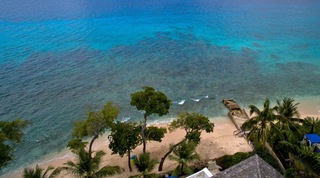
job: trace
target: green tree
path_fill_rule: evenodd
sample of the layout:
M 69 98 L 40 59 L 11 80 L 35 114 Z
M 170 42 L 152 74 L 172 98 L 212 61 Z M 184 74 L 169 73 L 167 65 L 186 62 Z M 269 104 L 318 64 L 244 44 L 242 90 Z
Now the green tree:
M 287 120 L 289 120 L 296 121 L 293 119 L 299 119 L 300 116 L 300 114 L 298 110 L 298 107 L 299 103 L 294 103 L 294 99 L 285 97 L 282 101 L 282 102 L 279 100 L 277 100 L 277 106 L 275 107 L 277 112 Z M 301 120 L 297 120 L 299 121 Z
M 173 150 L 173 154 L 169 155 L 169 159 L 172 160 L 176 161 L 178 164 L 178 165 L 173 172 L 173 175 L 178 176 L 188 174 L 192 174 L 193 172 L 192 168 L 188 166 L 188 163 L 199 159 L 199 155 L 197 154 L 195 150 L 197 145 L 196 144 L 192 142 L 185 141 L 182 143 Z
M 249 105 L 250 111 L 250 116 L 254 115 L 242 125 L 242 130 L 248 130 L 249 128 L 250 132 L 248 134 L 248 138 L 256 140 L 260 142 L 264 142 L 268 140 L 269 135 L 271 127 L 273 126 L 273 122 L 276 118 L 274 112 L 276 111 L 276 107 L 270 107 L 270 103 L 269 99 L 266 99 L 264 103 L 264 107 L 262 111 L 257 107 L 253 105 Z
M 111 133 L 108 137 L 110 142 L 108 147 L 112 150 L 112 154 L 119 154 L 122 158 L 126 153 L 128 157 L 128 166 L 131 173 L 132 170 L 130 162 L 130 157 L 131 151 L 137 147 L 141 142 L 140 133 L 140 128 L 134 123 L 124 123 L 118 122 L 112 126 Z
M 165 94 L 159 91 L 155 91 L 155 89 L 149 86 L 144 86 L 142 91 L 136 92 L 131 94 L 131 100 L 130 104 L 136 107 L 138 111 L 139 110 L 144 111 L 144 119 L 141 130 L 141 134 L 143 145 L 143 151 L 145 154 L 146 150 L 146 140 L 145 133 L 146 127 L 147 117 L 153 114 L 157 114 L 157 115 L 161 116 L 165 115 L 169 113 L 169 109 L 171 105 L 171 100 L 169 100 Z
M 297 144 L 301 136 L 300 124 L 299 123 L 303 120 L 299 118 L 300 116 L 297 105 L 300 103 L 296 103 L 295 104 L 294 99 L 285 97 L 282 101 L 278 100 L 277 101 L 277 105 L 275 106 L 276 114 L 277 112 L 276 118 L 274 122 L 276 127 L 274 129 L 272 126 L 269 134 L 270 138 L 269 143 L 272 143 L 272 146 L 274 151 L 281 160 L 287 160 L 289 156 L 288 152 L 285 145 L 284 146 L 281 142 L 285 140 L 288 141 L 290 140 L 291 143 Z
M 21 142 L 23 134 L 22 130 L 26 127 L 29 122 L 26 120 L 16 119 L 18 120 L 10 121 L 0 121 L 0 169 L 5 166 L 11 161 L 13 160 L 13 151 L 16 145 L 17 144 Z
M 156 174 L 152 173 L 150 175 L 150 173 L 158 162 L 154 159 L 150 159 L 150 153 L 146 152 L 148 153 L 143 153 L 138 156 L 140 157 L 136 157 L 134 160 L 134 163 L 136 167 L 141 174 L 135 175 L 136 176 L 131 176 L 131 178 L 137 178 L 141 177 L 146 178 L 152 178 L 159 177 Z
M 291 164 L 291 168 L 289 172 L 292 174 L 298 175 L 294 177 L 319 177 L 320 175 L 320 157 L 313 153 L 313 148 L 302 144 L 303 145 L 298 145 L 292 144 L 287 142 L 286 144 L 291 144 L 291 149 L 287 151 L 289 151 L 289 156 L 288 160 L 290 160 Z
M 220 166 L 221 166 L 222 170 L 224 170 L 234 165 L 235 165 L 248 158 L 253 155 L 249 152 L 238 152 L 232 155 L 225 155 L 216 159 L 216 163 Z
M 187 113 L 187 112 L 179 115 L 169 126 L 169 131 L 171 132 L 179 128 L 185 130 L 186 134 L 183 140 L 174 145 L 171 145 L 169 150 L 161 159 L 159 166 L 158 171 L 162 171 L 163 165 L 166 158 L 175 148 L 181 144 L 186 140 L 191 141 L 197 144 L 200 142 L 200 138 L 202 130 L 208 132 L 206 133 L 213 132 L 214 124 L 215 123 L 210 123 L 210 121 L 208 117 L 201 115 L 203 114 L 195 113 Z
M 113 102 L 107 102 L 101 111 L 95 112 L 92 111 L 88 113 L 88 116 L 87 120 L 77 122 L 74 124 L 74 128 L 72 134 L 72 136 L 76 138 L 75 139 L 70 141 L 68 145 L 73 151 L 76 151 L 77 147 L 78 146 L 83 146 L 86 144 L 81 139 L 85 137 L 92 137 L 92 138 L 89 145 L 89 153 L 91 156 L 92 150 L 92 146 L 94 142 L 98 137 L 104 133 L 106 129 L 111 127 L 114 121 L 117 117 L 119 113 L 119 108 L 112 103 Z
M 64 170 L 65 170 L 71 174 L 77 176 L 77 177 L 92 178 L 104 177 L 113 175 L 117 173 L 120 173 L 120 167 L 118 166 L 105 166 L 101 168 L 100 167 L 101 160 L 102 158 L 105 154 L 105 152 L 101 151 L 97 151 L 92 158 L 92 154 L 88 152 L 83 148 L 77 150 L 76 155 L 77 153 L 77 158 L 75 162 L 71 161 L 66 162 L 62 168 Z
M 158 127 L 152 126 L 150 126 L 146 128 L 145 133 L 146 140 L 152 141 L 156 141 L 161 142 L 164 137 L 164 136 L 167 131 L 167 129 L 165 128 Z
M 44 173 L 43 172 L 44 169 L 40 168 L 37 164 L 35 168 L 36 169 L 29 168 L 25 168 L 24 170 L 23 177 L 26 178 L 52 178 L 56 177 L 60 174 L 61 170 L 59 167 L 55 169 L 54 167 L 50 166 L 46 169 Z M 52 171 L 50 175 L 48 175 L 50 171 Z
M 304 127 L 310 129 L 309 133 L 317 133 L 317 131 L 320 131 L 320 119 L 318 118 L 310 117 L 306 117 L 302 122 Z
M 282 129 L 285 127 L 289 129 L 293 129 L 295 128 L 293 124 L 295 122 L 301 122 L 300 115 L 300 114 L 297 107 L 299 103 L 294 103 L 294 99 L 285 97 L 282 101 L 282 102 L 279 100 L 277 100 L 277 105 L 275 108 L 278 114 L 278 117 L 277 117 L 279 121 L 280 129 Z
M 250 130 L 248 134 L 248 139 L 252 139 L 259 144 L 259 143 L 265 145 L 265 146 L 270 153 L 277 161 L 283 173 L 285 172 L 285 170 L 281 162 L 273 150 L 268 142 L 268 140 L 270 140 L 271 129 L 279 134 L 280 132 L 275 126 L 273 122 L 274 122 L 276 118 L 274 112 L 276 111 L 276 107 L 270 107 L 270 103 L 269 99 L 265 99 L 264 106 L 262 111 L 257 107 L 253 105 L 249 105 L 250 111 L 250 117 L 253 113 L 255 115 L 248 120 L 241 126 L 242 130 Z

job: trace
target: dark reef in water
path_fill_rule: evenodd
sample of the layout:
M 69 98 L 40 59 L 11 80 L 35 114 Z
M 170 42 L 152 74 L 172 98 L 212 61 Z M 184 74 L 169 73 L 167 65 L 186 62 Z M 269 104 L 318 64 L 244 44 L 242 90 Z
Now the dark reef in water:
M 182 111 L 197 111 L 209 116 L 215 116 L 225 113 L 221 108 L 221 99 L 232 98 L 245 103 L 262 100 L 268 97 L 278 97 L 308 94 L 313 95 L 320 95 L 319 89 L 320 77 L 319 66 L 301 62 L 277 63 L 269 68 L 259 61 L 258 52 L 253 49 L 243 47 L 240 51 L 227 46 L 217 46 L 203 38 L 195 35 L 190 28 L 166 32 L 158 32 L 150 37 L 146 37 L 134 44 L 128 45 L 116 46 L 107 51 L 101 51 L 83 48 L 65 52 L 56 53 L 52 52 L 40 53 L 35 53 L 19 65 L 1 64 L 0 91 L 0 98 L 3 103 L 11 103 L 1 105 L 0 116 L 4 118 L 14 118 L 22 117 L 31 120 L 33 124 L 26 131 L 25 142 L 20 145 L 16 154 L 18 158 L 14 164 L 20 165 L 32 162 L 59 145 L 58 149 L 64 148 L 68 139 L 70 139 L 71 128 L 74 121 L 85 117 L 85 113 L 88 108 L 99 109 L 106 101 L 113 101 L 120 106 L 121 112 L 120 117 L 129 117 L 135 120 L 142 119 L 141 114 L 129 105 L 131 93 L 140 90 L 142 86 L 149 85 L 164 92 L 171 100 L 187 100 L 183 105 L 173 104 L 169 117 L 174 116 Z M 210 96 L 197 102 L 192 100 L 192 96 L 206 96 Z M 34 158 L 20 157 L 28 152 Z M 46 136 L 37 133 L 46 133 Z

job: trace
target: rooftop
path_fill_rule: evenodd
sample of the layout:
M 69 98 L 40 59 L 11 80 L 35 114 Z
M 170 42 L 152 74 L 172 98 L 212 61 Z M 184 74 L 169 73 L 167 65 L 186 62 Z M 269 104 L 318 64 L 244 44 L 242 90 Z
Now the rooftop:
M 225 170 L 211 177 L 212 178 L 283 178 L 282 174 L 281 174 L 275 169 L 267 163 L 261 158 L 256 154 L 249 158 Z
M 320 143 L 320 136 L 317 134 L 305 134 L 305 137 L 312 143 Z

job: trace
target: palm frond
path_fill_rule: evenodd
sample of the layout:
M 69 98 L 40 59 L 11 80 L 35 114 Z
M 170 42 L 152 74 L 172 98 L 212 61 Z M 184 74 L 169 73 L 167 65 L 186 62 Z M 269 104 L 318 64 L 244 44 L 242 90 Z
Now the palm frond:
M 74 175 L 82 175 L 83 173 L 82 168 L 81 170 L 80 165 L 75 163 L 71 161 L 69 161 L 63 164 L 66 165 L 61 168 L 61 169 L 66 171 Z
M 106 166 L 100 169 L 99 169 L 102 158 L 105 154 L 105 152 L 101 151 L 99 151 L 92 153 L 93 156 L 88 152 L 84 149 L 80 149 L 77 153 L 77 158 L 75 162 L 69 161 L 63 164 L 66 165 L 60 169 L 62 169 L 72 174 L 81 177 L 85 176 L 84 177 L 88 176 L 90 177 L 94 176 L 103 177 L 117 172 L 120 171 L 120 168 L 116 166 Z
M 175 172 L 175 175 L 189 174 L 192 173 L 192 169 L 188 166 L 188 163 L 193 161 L 197 159 L 199 159 L 199 155 L 195 152 L 196 146 L 196 144 L 192 142 L 188 142 L 186 141 L 184 142 L 183 142 L 173 150 L 173 155 L 169 155 L 169 157 L 170 159 L 175 161 L 178 162 L 178 165 L 174 172 Z
M 183 173 L 188 174 L 192 174 L 193 172 L 192 168 L 190 167 L 186 164 L 183 166 Z
M 35 169 L 28 168 L 24 169 L 24 172 L 23 177 L 26 178 L 46 178 L 48 173 L 50 172 L 48 171 L 55 170 L 50 174 L 48 178 L 53 178 L 57 176 L 59 173 L 60 175 L 60 168 L 57 168 L 54 170 L 54 167 L 50 166 L 48 166 L 46 170 L 42 175 L 42 173 L 44 169 L 40 168 L 37 164 L 35 168 Z
M 55 167 L 49 166 L 48 167 L 44 173 L 43 173 L 42 177 L 45 178 L 47 173 L 51 170 L 55 169 L 53 168 Z
M 36 172 L 34 169 L 29 168 L 25 168 L 24 171 L 23 177 L 26 178 L 31 178 L 36 177 Z M 40 177 L 40 176 L 39 174 L 37 177 L 41 178 Z
M 249 105 L 250 112 L 250 116 L 253 114 L 260 115 L 261 111 L 260 111 L 258 107 L 257 109 L 257 107 L 253 105 Z
M 139 156 L 134 159 L 134 163 L 137 168 L 139 172 L 146 173 L 150 172 L 155 166 L 158 162 L 154 159 L 150 159 L 150 153 L 146 152 L 148 153 L 143 153 L 139 155 Z
M 121 172 L 121 170 L 119 166 L 105 166 L 103 167 L 95 173 L 95 176 L 99 178 L 100 177 L 110 176 Z
M 183 175 L 182 174 L 181 165 L 179 164 L 173 171 L 172 175 L 175 176 Z
M 48 178 L 52 178 L 56 177 L 61 173 L 62 169 L 59 167 L 58 167 L 52 171 Z

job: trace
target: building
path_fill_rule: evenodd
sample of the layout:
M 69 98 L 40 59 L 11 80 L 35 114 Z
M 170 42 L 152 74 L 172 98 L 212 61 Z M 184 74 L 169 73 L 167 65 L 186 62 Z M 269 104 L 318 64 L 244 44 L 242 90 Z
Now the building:
M 261 158 L 256 154 L 249 158 L 219 173 L 212 176 L 211 178 L 283 178 L 283 175 L 281 174 L 275 169 L 267 163 Z
M 320 136 L 317 134 L 305 134 L 304 136 L 304 140 L 306 140 L 308 144 L 308 146 L 315 146 L 320 145 Z
M 202 169 L 202 170 L 187 177 L 185 178 L 210 178 L 212 177 L 212 173 L 206 168 Z

